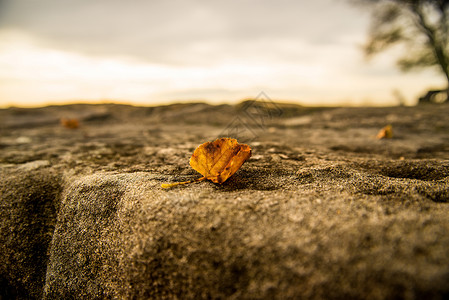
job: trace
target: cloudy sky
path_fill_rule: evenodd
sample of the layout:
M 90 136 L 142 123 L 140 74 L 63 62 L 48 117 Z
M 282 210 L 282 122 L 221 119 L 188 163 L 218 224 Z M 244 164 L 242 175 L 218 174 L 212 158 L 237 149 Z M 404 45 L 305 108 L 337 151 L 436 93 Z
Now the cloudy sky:
M 288 0 L 230 0 L 226 1 L 188 0 L 0 0 L 0 106 L 31 106 L 78 101 L 112 101 L 146 105 L 192 100 L 201 100 L 213 103 L 232 102 L 257 96 L 262 90 L 272 99 L 295 101 L 307 105 L 385 105 L 398 104 L 398 97 L 404 97 L 409 104 L 415 103 L 415 99 L 428 88 L 444 85 L 443 77 L 431 70 L 418 73 L 403 74 L 396 70 L 394 52 L 386 52 L 367 63 L 360 48 L 365 40 L 369 21 L 369 12 L 350 6 L 346 0 L 318 0 L 310 1 Z

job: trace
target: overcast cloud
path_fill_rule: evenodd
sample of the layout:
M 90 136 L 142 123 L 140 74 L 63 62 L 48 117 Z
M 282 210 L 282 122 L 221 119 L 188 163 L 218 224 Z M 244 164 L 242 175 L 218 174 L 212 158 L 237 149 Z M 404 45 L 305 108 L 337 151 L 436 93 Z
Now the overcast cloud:
M 173 73 L 173 80 L 184 80 L 181 74 L 194 70 L 205 73 L 201 76 L 196 75 L 199 81 L 191 83 L 196 86 L 190 90 L 186 87 L 175 90 L 159 91 L 157 95 L 171 95 L 175 98 L 184 98 L 181 93 L 194 97 L 195 93 L 209 99 L 217 96 L 217 91 L 233 89 L 233 85 L 226 86 L 225 78 L 220 78 L 220 72 L 228 73 L 226 78 L 231 78 L 233 72 L 254 76 L 254 72 L 277 73 L 257 81 L 249 80 L 245 91 L 257 95 L 256 88 L 276 91 L 280 97 L 295 99 L 299 97 L 327 98 L 320 90 L 313 96 L 314 81 L 322 74 L 324 82 L 317 82 L 316 86 L 327 84 L 333 75 L 351 81 L 351 76 L 371 77 L 373 83 L 381 76 L 398 76 L 390 67 L 385 68 L 391 61 L 387 60 L 370 69 L 362 66 L 363 59 L 359 46 L 363 42 L 368 22 L 368 14 L 348 5 L 346 0 L 320 0 L 308 1 L 288 0 L 272 1 L 264 0 L 222 1 L 188 0 L 153 1 L 141 0 L 126 1 L 118 0 L 0 0 L 0 33 L 6 33 L 14 44 L 14 35 L 27 37 L 35 49 L 50 49 L 83 56 L 88 58 L 129 60 L 167 69 L 159 75 L 167 81 L 158 83 L 170 87 L 168 74 Z M 221 82 L 212 86 L 202 85 L 203 79 L 211 77 L 211 71 L 216 77 L 213 82 Z M 351 82 L 344 82 L 334 88 L 337 94 L 339 86 L 350 88 Z M 366 84 L 367 97 L 371 97 L 372 85 Z M 354 87 L 356 97 L 361 95 L 360 87 Z M 339 97 L 348 99 L 348 90 Z M 0 74 L 4 84 L 8 75 Z M 240 90 L 234 90 L 233 95 L 238 95 Z M 303 85 L 294 82 L 302 79 Z M 385 87 L 391 93 L 391 86 Z M 300 90 L 292 90 L 296 85 Z M 10 70 L 15 67 L 9 63 Z M 239 64 L 243 68 L 237 71 Z
M 286 59 L 304 59 L 301 49 L 292 48 L 299 44 L 322 45 L 342 42 L 339 38 L 360 33 L 360 27 L 365 28 L 366 18 L 355 19 L 351 16 L 352 20 L 346 17 L 347 7 L 335 0 L 296 1 L 290 0 L 273 1 L 263 0 L 230 1 L 178 0 L 165 1 L 75 0 L 6 0 L 0 20 L 0 27 L 23 30 L 39 37 L 48 46 L 95 55 L 130 55 L 155 63 L 194 64 L 215 63 L 221 59 L 243 58 L 250 57 L 258 58 L 287 55 Z M 329 32 L 339 32 L 330 36 Z

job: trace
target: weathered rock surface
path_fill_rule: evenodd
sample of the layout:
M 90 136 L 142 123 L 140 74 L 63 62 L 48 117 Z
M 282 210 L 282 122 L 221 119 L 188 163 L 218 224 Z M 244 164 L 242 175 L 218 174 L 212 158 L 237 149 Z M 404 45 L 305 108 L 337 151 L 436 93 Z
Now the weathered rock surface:
M 115 105 L 79 105 L 33 109 L 0 109 L 0 299 L 293 299 L 352 298 L 375 299 L 443 299 L 449 296 L 449 104 L 386 108 L 307 108 L 296 106 L 246 102 L 236 106 L 210 106 L 202 103 L 143 108 Z M 207 140 L 230 135 L 250 144 L 254 155 L 238 172 L 222 185 L 204 182 L 163 190 L 160 184 L 193 179 L 199 175 L 189 167 L 188 160 L 195 147 Z M 376 132 L 386 124 L 393 124 L 394 139 L 375 140 Z M 78 118 L 82 126 L 76 130 L 65 129 L 58 121 L 61 117 Z

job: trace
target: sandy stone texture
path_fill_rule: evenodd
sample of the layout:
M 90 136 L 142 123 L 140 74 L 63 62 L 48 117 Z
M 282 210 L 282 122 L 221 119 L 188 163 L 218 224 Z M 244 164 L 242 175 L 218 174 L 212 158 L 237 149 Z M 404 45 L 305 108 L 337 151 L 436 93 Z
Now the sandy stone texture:
M 449 104 L 380 108 L 316 108 L 265 101 L 246 101 L 234 106 L 193 103 L 153 107 L 137 107 L 121 105 L 71 105 L 29 109 L 15 108 L 0 110 L 0 299 L 387 299 L 446 299 L 449 294 Z M 189 158 L 198 145 L 223 136 L 236 138 L 252 147 L 252 156 L 238 172 L 221 185 L 210 182 L 201 182 L 162 190 L 161 184 L 194 179 L 201 176 L 188 165 Z M 393 128 L 393 139 L 375 139 L 378 131 L 389 123 Z M 81 127 L 71 130 L 61 125 L 60 118 L 77 119 Z

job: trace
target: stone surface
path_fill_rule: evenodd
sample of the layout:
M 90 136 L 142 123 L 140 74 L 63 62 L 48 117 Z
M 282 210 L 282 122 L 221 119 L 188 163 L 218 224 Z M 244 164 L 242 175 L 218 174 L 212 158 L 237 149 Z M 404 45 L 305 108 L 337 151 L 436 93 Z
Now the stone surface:
M 352 298 L 375 299 L 445 299 L 449 293 L 449 104 L 383 108 L 314 108 L 247 101 L 235 106 L 226 105 L 214 106 L 198 103 L 153 107 L 136 107 L 116 105 L 78 105 L 32 109 L 11 108 L 0 111 L 0 259 L 0 298 L 35 299 L 292 299 Z M 188 180 L 201 176 L 188 166 L 189 157 L 197 146 L 220 136 L 231 136 L 251 145 L 254 156 L 223 185 L 202 182 L 163 190 L 160 184 Z M 387 124 L 393 124 L 394 139 L 375 140 L 376 133 Z M 81 125 L 79 129 L 66 129 L 58 123 L 61 117 L 77 118 Z

